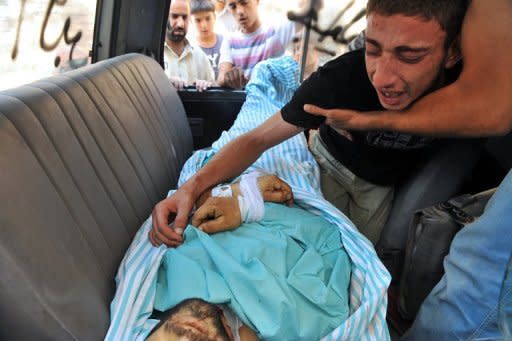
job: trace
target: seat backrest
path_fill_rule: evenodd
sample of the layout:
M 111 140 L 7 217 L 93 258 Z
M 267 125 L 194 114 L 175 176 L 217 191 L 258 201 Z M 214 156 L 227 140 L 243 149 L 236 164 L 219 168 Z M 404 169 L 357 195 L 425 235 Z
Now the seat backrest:
M 379 255 L 394 276 L 401 268 L 400 260 L 405 249 L 410 222 L 415 211 L 447 200 L 458 193 L 463 183 L 471 173 L 479 158 L 484 144 L 484 139 L 462 139 L 450 141 L 437 150 L 422 164 L 418 168 L 416 172 L 397 185 L 391 211 L 387 221 L 382 231 L 380 239 L 376 247 Z
M 120 262 L 137 229 L 149 215 L 154 204 L 163 198 L 176 184 L 182 165 L 192 152 L 192 137 L 182 104 L 159 64 L 146 56 L 130 54 L 95 64 L 88 67 L 0 93 L 0 310 L 0 340 L 98 340 L 104 338 L 109 322 L 109 305 L 115 289 L 114 277 Z

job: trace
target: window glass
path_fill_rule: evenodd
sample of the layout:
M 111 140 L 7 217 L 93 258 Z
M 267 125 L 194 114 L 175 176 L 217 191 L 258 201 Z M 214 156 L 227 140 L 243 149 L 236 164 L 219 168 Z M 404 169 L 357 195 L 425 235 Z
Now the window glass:
M 219 67 L 222 61 L 230 60 L 241 62 L 245 77 L 249 79 L 252 66 L 250 61 L 260 55 L 266 55 L 276 50 L 276 46 L 268 46 L 268 50 L 262 51 L 258 42 L 258 48 L 249 47 L 249 43 L 236 38 L 237 44 L 244 48 L 232 48 L 228 58 L 224 58 L 226 50 L 222 51 L 217 43 L 220 35 L 225 37 L 235 31 L 238 24 L 232 15 L 227 0 L 191 0 L 192 13 L 185 19 L 182 15 L 186 10 L 176 7 L 174 17 L 169 16 L 166 45 L 164 49 L 164 62 L 166 73 L 173 84 L 179 88 L 193 84 L 198 79 L 210 81 L 218 79 Z M 348 42 L 357 36 L 364 28 L 366 24 L 364 12 L 367 0 L 317 0 L 317 20 L 312 22 L 315 29 L 310 32 L 306 59 L 301 55 L 304 44 L 305 31 L 298 29 L 293 40 L 289 40 L 285 53 L 294 56 L 299 63 L 305 62 L 306 67 L 304 78 L 334 56 L 346 52 Z M 311 0 L 260 0 L 257 6 L 260 22 L 265 25 L 281 28 L 288 22 L 287 14 L 290 10 L 299 17 L 304 15 Z M 207 70 L 208 66 L 204 59 L 183 48 L 183 44 L 172 43 L 185 36 L 189 45 L 205 52 L 212 67 L 214 76 Z M 251 1 L 237 1 L 231 7 L 241 6 L 245 9 L 247 17 Z M 280 42 L 290 38 L 289 34 L 282 32 Z M 246 56 L 239 55 L 243 52 L 252 53 Z M 207 13 L 214 10 L 215 15 Z M 206 6 L 211 10 L 203 10 Z M 171 30 L 175 35 L 170 35 Z M 209 6 L 204 4 L 210 2 Z
M 307 67 L 311 67 L 315 64 L 322 65 L 333 57 L 346 52 L 348 48 L 348 43 L 362 32 L 366 25 L 365 9 L 367 0 L 316 0 L 317 8 L 317 20 L 313 22 L 313 26 L 317 27 L 317 31 L 311 30 L 308 45 L 307 54 Z M 310 4 L 309 0 L 287 0 L 278 2 L 269 0 L 261 0 L 262 8 L 274 22 L 279 19 L 280 13 L 285 13 L 291 10 L 299 14 L 298 5 L 304 8 Z M 322 35 L 318 31 L 323 31 L 326 35 Z M 301 47 L 303 43 L 301 40 Z
M 360 32 L 364 30 L 366 23 L 365 10 L 367 0 L 316 0 L 317 20 L 313 21 L 313 25 L 318 30 L 311 30 L 309 36 L 306 52 L 304 79 L 318 67 L 334 57 L 346 52 L 348 48 L 348 43 L 358 36 Z M 287 12 L 292 11 L 298 15 L 310 6 L 310 0 L 287 0 L 281 1 L 261 0 L 261 12 L 264 13 L 263 17 L 273 22 L 278 22 Z M 304 61 L 303 56 L 304 40 L 305 32 L 303 29 L 294 40 L 293 52 L 296 59 L 300 62 Z M 318 31 L 324 32 L 325 35 L 320 34 Z
M 2 38 L 0 42 L 0 90 L 28 83 L 41 78 L 60 73 L 86 65 L 90 63 L 89 52 L 92 48 L 94 22 L 96 5 L 96 0 L 0 0 L 0 30 Z

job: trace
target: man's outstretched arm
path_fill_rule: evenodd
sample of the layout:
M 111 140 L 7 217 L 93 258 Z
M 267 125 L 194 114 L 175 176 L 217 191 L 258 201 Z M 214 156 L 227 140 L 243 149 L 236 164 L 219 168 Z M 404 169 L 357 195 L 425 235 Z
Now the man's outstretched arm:
M 409 109 L 398 112 L 390 111 L 361 113 L 348 110 L 326 110 L 312 106 L 307 106 L 305 111 L 327 117 L 327 123 L 342 129 L 371 130 L 390 130 L 425 135 L 450 136 L 480 136 L 503 135 L 512 131 L 512 58 L 512 0 L 472 0 L 462 27 L 461 43 L 464 66 L 459 79 L 452 84 L 428 95 L 419 100 Z
M 163 243 L 169 246 L 179 246 L 182 242 L 181 233 L 187 224 L 189 215 L 197 198 L 207 189 L 217 184 L 237 176 L 255 162 L 264 151 L 297 134 L 304 129 L 288 123 L 282 119 L 281 113 L 277 112 L 260 126 L 249 132 L 236 138 L 219 151 L 209 162 L 171 196 L 163 200 L 156 205 L 152 213 L 153 225 L 149 238 L 153 245 L 159 245 Z M 174 222 L 174 230 L 169 227 L 169 218 L 172 214 L 177 216 Z

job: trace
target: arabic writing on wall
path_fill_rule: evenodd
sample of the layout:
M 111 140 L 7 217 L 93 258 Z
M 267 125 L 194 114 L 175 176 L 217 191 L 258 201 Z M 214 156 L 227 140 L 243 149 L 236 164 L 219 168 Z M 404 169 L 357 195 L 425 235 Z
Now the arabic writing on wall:
M 80 40 L 82 36 L 82 31 L 78 30 L 74 35 L 70 36 L 71 19 L 69 16 L 65 19 L 62 30 L 56 39 L 52 42 L 46 41 L 46 32 L 50 18 L 51 18 L 52 10 L 55 5 L 61 6 L 65 6 L 68 0 L 50 0 L 46 9 L 39 35 L 39 46 L 45 51 L 51 51 L 55 49 L 63 38 L 67 45 L 71 45 L 69 56 L 69 60 L 73 60 L 73 53 L 76 45 Z M 15 60 L 18 54 L 18 48 L 20 39 L 20 30 L 22 23 L 23 25 L 26 4 L 28 0 L 20 0 L 20 10 L 16 30 L 16 35 L 11 54 L 11 59 Z M 61 62 L 60 56 L 57 56 L 54 61 L 55 67 L 59 66 Z

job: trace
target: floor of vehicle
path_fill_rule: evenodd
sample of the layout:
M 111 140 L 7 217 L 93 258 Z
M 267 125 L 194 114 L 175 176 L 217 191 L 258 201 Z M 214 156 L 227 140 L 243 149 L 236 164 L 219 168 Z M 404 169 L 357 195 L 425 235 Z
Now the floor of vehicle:
M 408 321 L 403 319 L 399 314 L 397 305 L 398 299 L 398 291 L 399 287 L 398 284 L 392 283 L 388 289 L 388 302 L 387 317 L 386 317 L 391 338 L 391 340 L 399 340 L 402 335 L 411 327 L 412 321 Z

